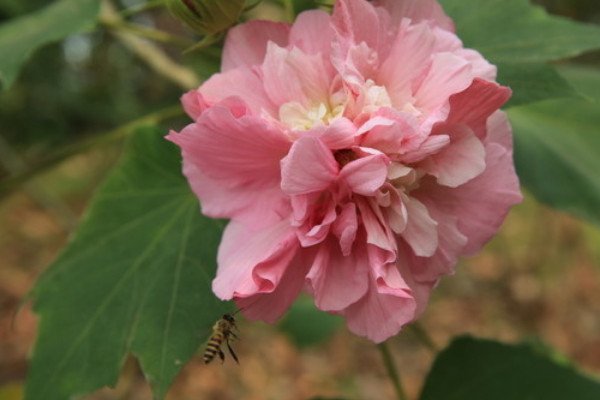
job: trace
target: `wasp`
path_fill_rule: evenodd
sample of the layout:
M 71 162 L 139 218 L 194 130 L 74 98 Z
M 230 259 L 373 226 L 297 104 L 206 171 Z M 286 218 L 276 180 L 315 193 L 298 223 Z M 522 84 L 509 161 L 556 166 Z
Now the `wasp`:
M 218 354 L 223 363 L 225 359 L 225 355 L 221 348 L 224 342 L 227 345 L 229 352 L 238 365 L 239 363 L 238 359 L 230 344 L 230 340 L 233 338 L 237 339 L 238 338 L 234 331 L 238 329 L 236 323 L 235 318 L 232 316 L 235 314 L 224 314 L 221 319 L 218 320 L 213 327 L 213 333 L 209 339 L 203 355 L 203 360 L 205 364 L 210 363 L 215 357 Z

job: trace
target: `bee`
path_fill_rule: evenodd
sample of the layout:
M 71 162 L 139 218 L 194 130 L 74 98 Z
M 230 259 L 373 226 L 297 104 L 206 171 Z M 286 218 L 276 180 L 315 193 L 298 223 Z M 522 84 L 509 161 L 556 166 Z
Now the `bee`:
M 235 313 L 233 314 L 224 314 L 221 319 L 218 320 L 213 327 L 213 332 L 209 340 L 203 355 L 203 360 L 205 364 L 210 363 L 215 357 L 218 354 L 223 363 L 225 359 L 225 355 L 221 348 L 224 342 L 225 342 L 231 355 L 238 365 L 239 363 L 238 359 L 230 344 L 230 339 L 233 338 L 237 339 L 238 338 L 234 331 L 237 330 L 236 322 L 233 316 Z

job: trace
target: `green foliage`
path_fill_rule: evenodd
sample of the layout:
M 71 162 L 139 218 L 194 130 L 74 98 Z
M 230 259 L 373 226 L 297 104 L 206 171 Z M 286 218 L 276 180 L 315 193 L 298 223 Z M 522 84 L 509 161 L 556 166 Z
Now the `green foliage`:
M 314 345 L 324 341 L 330 338 L 338 327 L 343 323 L 343 317 L 329 314 L 315 308 L 313 300 L 308 297 L 303 296 L 298 299 L 286 313 L 285 317 L 280 325 L 280 329 L 290 335 L 290 336 L 299 347 L 304 347 Z
M 91 26 L 99 13 L 100 0 L 60 0 L 34 13 L 16 19 L 0 26 L 0 70 L 0 80 L 6 88 L 10 86 L 15 80 L 22 65 L 30 56 L 32 52 L 42 45 L 61 39 L 71 34 L 78 33 Z
M 597 96 L 597 99 L 565 100 L 551 100 L 536 104 L 512 108 L 508 111 L 515 133 L 515 161 L 521 182 L 540 200 L 556 208 L 576 214 L 596 223 L 600 223 L 600 132 L 598 128 L 600 124 L 600 71 L 589 69 L 572 68 L 562 70 L 585 96 Z
M 498 72 L 498 81 L 513 88 L 513 93 L 509 101 L 505 106 L 508 107 L 535 102 L 551 98 L 572 97 L 578 97 L 579 95 L 567 81 L 558 73 L 554 67 L 549 64 L 543 63 L 515 63 L 497 62 Z
M 512 88 L 515 94 L 509 106 L 537 101 L 547 98 L 573 96 L 573 91 L 551 66 L 543 62 L 576 56 L 586 51 L 600 48 L 600 27 L 575 22 L 567 19 L 548 15 L 541 7 L 533 6 L 526 0 L 441 0 L 444 9 L 455 21 L 457 33 L 467 47 L 476 49 L 493 63 L 499 66 L 499 82 Z
M 482 400 L 562 400 L 566 399 L 581 400 L 595 400 L 600 398 L 600 383 L 584 376 L 568 366 L 557 364 L 528 346 L 513 346 L 487 340 L 481 340 L 463 336 L 453 341 L 450 346 L 438 355 L 426 380 L 420 400 Z
M 156 128 L 146 128 L 139 131 L 133 138 L 121 163 L 98 191 L 77 233 L 63 252 L 38 282 L 33 292 L 35 310 L 40 317 L 39 333 L 27 382 L 26 399 L 60 400 L 87 393 L 106 385 L 114 385 L 126 356 L 130 352 L 136 355 L 158 398 L 162 398 L 175 375 L 193 355 L 216 319 L 231 308 L 215 299 L 209 288 L 215 269 L 215 252 L 223 224 L 201 217 L 197 200 L 191 193 L 181 172 L 180 154 L 173 145 L 162 138 L 163 132 Z
M 475 48 L 493 62 L 539 62 L 562 59 L 575 56 L 587 51 L 600 48 L 600 27 L 575 22 L 571 20 L 547 14 L 541 7 L 532 5 L 526 0 L 441 0 L 444 9 L 455 21 L 457 33 L 467 47 Z

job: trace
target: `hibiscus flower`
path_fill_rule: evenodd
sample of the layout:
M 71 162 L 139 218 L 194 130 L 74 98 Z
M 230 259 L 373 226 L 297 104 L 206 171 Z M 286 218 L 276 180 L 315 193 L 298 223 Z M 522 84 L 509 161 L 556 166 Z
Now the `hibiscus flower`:
M 466 49 L 455 34 L 453 24 L 434 0 L 339 0 L 331 14 L 318 10 L 303 12 L 292 25 L 265 21 L 249 21 L 230 30 L 225 43 L 221 72 L 182 97 L 184 108 L 194 121 L 178 133 L 172 132 L 166 137 L 181 147 L 184 173 L 206 216 L 229 219 L 218 252 L 218 270 L 212 286 L 219 299 L 234 300 L 248 319 L 274 322 L 287 310 L 302 290 L 312 295 L 318 309 L 345 316 L 349 330 L 377 342 L 384 341 L 422 314 L 431 291 L 442 276 L 453 272 L 458 257 L 473 255 L 495 234 L 512 204 L 522 201 L 513 164 L 511 127 L 500 108 L 510 96 L 511 90 L 495 83 L 496 69 L 474 50 Z

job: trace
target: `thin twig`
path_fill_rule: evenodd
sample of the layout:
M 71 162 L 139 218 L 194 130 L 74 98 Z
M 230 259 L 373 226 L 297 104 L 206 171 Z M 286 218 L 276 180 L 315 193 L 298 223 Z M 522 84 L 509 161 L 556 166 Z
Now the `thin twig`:
M 174 45 L 185 48 L 193 45 L 193 41 L 156 29 L 150 28 L 137 24 L 130 23 L 123 21 L 119 21 L 105 18 L 101 18 L 99 21 L 102 25 L 109 29 L 126 33 L 130 33 L 136 36 L 143 37 L 158 42 Z
M 43 207 L 69 232 L 73 232 L 77 224 L 77 217 L 60 198 L 49 192 L 41 182 L 33 181 L 26 184 L 25 188 L 34 199 Z M 19 174 L 27 169 L 26 164 L 16 150 L 0 135 L 0 164 L 13 175 Z
M 144 116 L 110 131 L 92 138 L 88 140 L 73 144 L 62 149 L 34 165 L 11 176 L 1 181 L 0 182 L 0 196 L 9 192 L 38 174 L 45 171 L 66 159 L 89 150 L 101 144 L 109 143 L 120 139 L 133 131 L 140 126 L 155 124 L 164 120 L 182 115 L 183 113 L 182 107 L 178 105 L 162 109 Z
M 384 342 L 377 345 L 377 346 L 381 353 L 388 374 L 395 388 L 398 400 L 409 400 L 403 388 L 400 376 L 396 367 L 393 361 L 392 356 L 386 343 Z
M 134 53 L 148 64 L 154 71 L 175 83 L 182 88 L 186 90 L 199 86 L 200 81 L 192 70 L 182 66 L 172 60 L 156 45 L 130 33 L 119 30 L 113 30 L 112 33 L 127 47 Z M 124 21 L 115 8 L 108 0 L 102 1 L 102 7 L 100 19 L 104 24 L 111 25 L 122 25 Z

